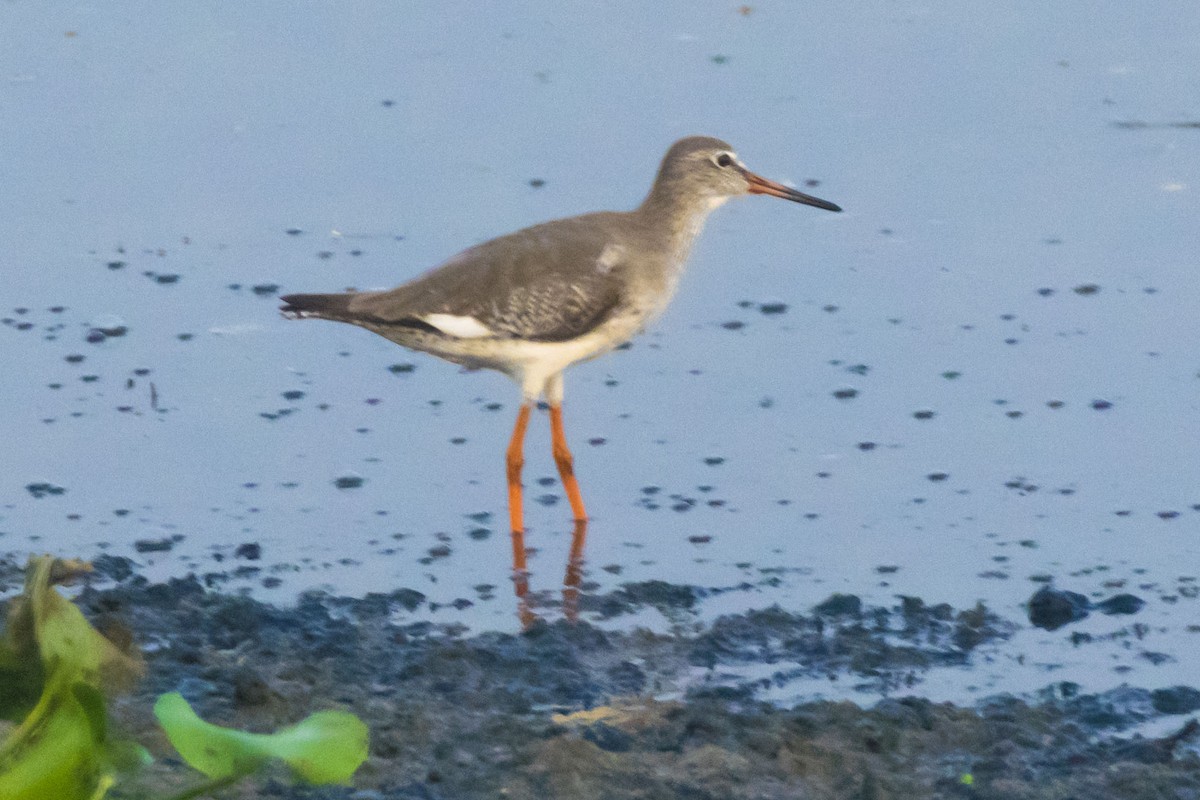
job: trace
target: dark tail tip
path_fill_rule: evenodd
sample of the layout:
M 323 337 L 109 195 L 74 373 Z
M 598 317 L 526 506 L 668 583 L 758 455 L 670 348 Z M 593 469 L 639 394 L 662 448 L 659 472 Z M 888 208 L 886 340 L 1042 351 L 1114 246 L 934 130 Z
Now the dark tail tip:
M 295 294 L 285 295 L 280 298 L 285 305 L 280 306 L 280 311 L 289 318 L 317 317 L 338 318 L 343 316 L 347 313 L 350 299 L 353 295 L 349 293 L 340 294 Z

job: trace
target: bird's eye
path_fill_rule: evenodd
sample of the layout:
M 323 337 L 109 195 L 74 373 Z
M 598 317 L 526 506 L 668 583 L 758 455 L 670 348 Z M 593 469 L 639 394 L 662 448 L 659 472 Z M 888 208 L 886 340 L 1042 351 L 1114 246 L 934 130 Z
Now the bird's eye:
M 732 156 L 728 153 L 722 153 L 717 155 L 714 160 L 717 166 L 724 168 L 730 166 L 733 162 Z

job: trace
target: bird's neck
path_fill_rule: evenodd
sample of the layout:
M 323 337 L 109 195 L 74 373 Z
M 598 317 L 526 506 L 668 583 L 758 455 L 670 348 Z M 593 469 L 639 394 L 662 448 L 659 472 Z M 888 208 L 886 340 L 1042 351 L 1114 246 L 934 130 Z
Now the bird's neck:
M 636 212 L 644 218 L 652 229 L 665 231 L 668 238 L 667 246 L 673 253 L 678 263 L 681 267 L 710 213 L 724 203 L 727 198 L 698 196 L 666 190 L 657 184 Z

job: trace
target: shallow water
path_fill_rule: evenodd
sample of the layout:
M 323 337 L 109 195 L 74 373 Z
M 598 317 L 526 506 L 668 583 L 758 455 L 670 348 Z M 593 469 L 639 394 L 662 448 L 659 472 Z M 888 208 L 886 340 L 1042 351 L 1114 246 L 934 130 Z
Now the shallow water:
M 590 592 L 650 578 L 708 587 L 746 586 L 705 600 L 702 615 L 773 604 L 802 609 L 838 590 L 887 605 L 899 593 L 966 608 L 978 600 L 1015 621 L 1044 580 L 1098 599 L 1127 590 L 1148 601 L 1137 618 L 1090 617 L 1088 630 L 1113 640 L 1073 649 L 1069 631 L 1023 631 L 1034 670 L 1001 664 L 991 688 L 1028 688 L 1070 678 L 1095 691 L 1128 680 L 1148 687 L 1200 681 L 1184 654 L 1195 645 L 1199 509 L 1195 337 L 1200 112 L 1194 90 L 1200 22 L 1183 2 L 1134 10 L 1021 3 L 986 9 L 888 2 L 832 7 L 674 5 L 581 11 L 534 3 L 462 12 L 451 31 L 445 6 L 306 9 L 305 15 L 123 3 L 102 8 L 0 9 L 0 235 L 0 431 L 8 451 L 0 497 L 0 551 L 132 555 L 152 575 L 243 571 L 221 584 L 285 602 L 312 585 L 354 594 L 411 585 L 442 605 L 432 616 L 481 628 L 514 626 L 501 459 L 518 399 L 505 378 L 459 371 L 347 326 L 282 321 L 275 312 L 278 292 L 383 287 L 405 280 L 470 244 L 546 218 L 638 203 L 667 144 L 699 132 L 732 140 L 749 167 L 845 206 L 840 216 L 758 198 L 723 207 L 710 221 L 673 308 L 628 351 L 573 369 L 567 379 L 567 426 L 592 520 L 586 558 Z M 533 589 L 556 594 L 570 542 L 569 512 L 555 479 L 544 415 L 536 415 L 526 449 Z M 170 551 L 136 553 L 135 541 L 171 543 Z M 1135 620 L 1147 628 L 1134 648 L 1122 632 Z

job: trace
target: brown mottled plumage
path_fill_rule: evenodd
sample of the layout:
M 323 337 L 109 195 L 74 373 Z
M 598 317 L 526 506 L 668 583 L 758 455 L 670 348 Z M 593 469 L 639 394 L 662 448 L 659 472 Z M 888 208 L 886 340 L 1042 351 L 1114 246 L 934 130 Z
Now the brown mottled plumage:
M 555 454 L 577 521 L 586 518 L 561 430 L 562 372 L 569 365 L 606 353 L 638 333 L 666 307 L 674 293 L 692 244 L 709 213 L 733 195 L 766 194 L 837 212 L 837 206 L 749 173 L 726 142 L 708 137 L 689 137 L 676 142 L 665 155 L 652 189 L 640 207 L 628 212 L 600 212 L 542 223 L 469 248 L 418 278 L 389 291 L 332 294 L 295 294 L 284 296 L 283 313 L 296 318 L 315 317 L 359 325 L 408 348 L 424 351 L 459 364 L 500 370 L 521 384 L 524 403 L 509 452 L 510 507 L 514 532 L 521 529 L 519 472 L 520 444 L 531 403 L 544 395 L 550 405 L 555 437 Z

